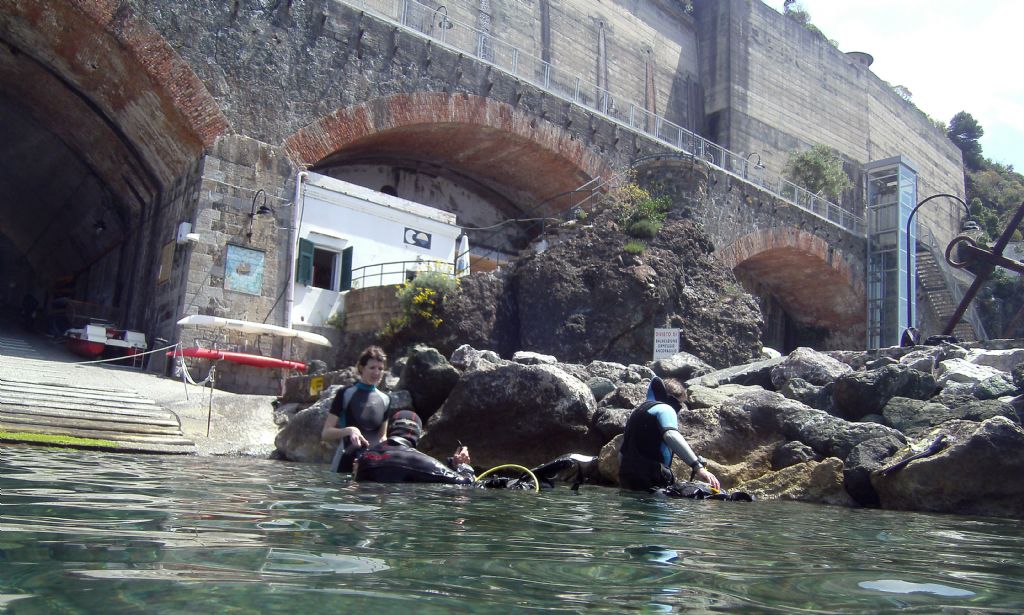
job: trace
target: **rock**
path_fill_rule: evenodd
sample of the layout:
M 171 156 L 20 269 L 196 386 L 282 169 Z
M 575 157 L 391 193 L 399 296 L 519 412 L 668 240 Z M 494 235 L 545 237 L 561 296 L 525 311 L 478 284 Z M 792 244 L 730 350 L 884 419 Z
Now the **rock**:
M 843 480 L 844 487 L 849 495 L 859 504 L 866 507 L 878 507 L 880 503 L 879 497 L 871 483 L 871 473 L 882 467 L 885 461 L 905 443 L 904 439 L 891 436 L 886 436 L 866 440 L 854 446 L 849 455 L 844 459 Z
M 697 357 L 688 353 L 682 352 L 667 358 L 655 360 L 651 365 L 652 372 L 662 378 L 673 378 L 684 382 L 692 378 L 702 376 L 715 370 L 712 367 Z
M 897 396 L 891 398 L 886 404 L 882 412 L 884 424 L 892 427 L 907 435 L 929 429 L 932 425 L 931 418 L 925 418 L 921 411 L 929 403 L 923 400 L 916 400 Z M 944 409 L 944 406 L 939 406 Z
M 460 378 L 459 373 L 438 350 L 418 344 L 407 355 L 408 360 L 403 371 L 398 387 L 409 392 L 413 403 L 413 408 L 420 417 L 425 422 L 437 411 Z
M 987 378 L 975 384 L 972 391 L 973 396 L 981 400 L 995 399 L 1001 397 L 1013 395 L 1016 390 L 1015 385 L 1006 374 L 999 374 Z
M 688 398 L 687 406 L 695 409 L 706 408 L 718 408 L 727 400 L 738 395 L 755 391 L 763 391 L 763 388 L 756 386 L 747 386 L 735 384 L 726 384 L 716 387 L 711 387 L 695 384 L 687 388 Z
M 415 409 L 412 397 L 409 391 L 399 389 L 388 393 L 390 400 L 388 408 L 389 412 L 395 412 L 401 410 L 411 410 L 415 411 Z
M 1024 348 L 1015 348 L 1013 349 L 994 350 L 976 349 L 972 349 L 968 354 L 965 360 L 971 364 L 990 367 L 1008 374 L 1011 373 L 1016 365 L 1024 362 Z
M 746 492 L 760 499 L 779 499 L 849 506 L 854 506 L 855 502 L 846 492 L 843 486 L 843 464 L 838 458 L 828 458 L 820 462 L 810 461 L 790 466 L 779 471 L 737 485 L 734 490 Z
M 605 442 L 610 441 L 618 435 L 623 433 L 625 425 L 632 412 L 632 408 L 623 408 L 599 407 L 596 411 L 594 423 L 595 428 Z
M 488 369 L 503 362 L 495 352 L 488 350 L 477 350 L 468 344 L 463 344 L 456 349 L 451 355 L 450 362 L 456 368 L 463 371 L 470 371 L 476 369 Z
M 614 382 L 629 382 L 638 383 L 641 379 L 635 374 L 630 374 L 629 370 L 625 365 L 617 363 L 602 361 L 592 361 L 585 368 L 587 373 L 592 377 L 599 377 L 606 378 Z
M 627 383 L 619 386 L 611 393 L 604 397 L 601 401 L 599 405 L 603 407 L 633 408 L 646 400 L 647 391 L 649 387 L 649 383 L 637 384 L 631 384 Z
M 319 376 L 328 372 L 328 368 L 326 362 L 314 359 L 307 363 L 307 367 L 306 374 L 310 376 Z
M 967 383 L 974 384 L 992 376 L 999 375 L 1000 370 L 982 365 L 971 363 L 963 359 L 950 359 L 940 362 L 937 372 L 937 383 L 944 388 L 949 383 Z
M 602 447 L 599 454 L 598 467 L 598 471 L 602 481 L 608 484 L 618 486 L 619 456 L 619 451 L 623 437 L 621 434 L 616 436 Z
M 483 468 L 509 463 L 516 463 L 530 467 L 541 464 L 566 453 L 596 454 L 601 446 L 600 437 L 591 431 L 596 408 L 593 396 L 583 382 L 552 366 L 509 363 L 490 370 L 467 373 L 459 380 L 442 407 L 426 424 L 427 430 L 420 443 L 420 450 L 440 458 L 450 455 L 460 440 L 470 447 L 474 465 Z
M 297 413 L 304 407 L 302 404 L 296 403 L 286 403 L 278 405 L 274 410 L 273 419 L 275 425 L 280 426 L 284 425 Z
M 321 432 L 332 401 L 334 396 L 326 396 L 313 405 L 297 413 L 284 425 L 275 438 L 275 446 L 280 455 L 285 459 L 292 461 L 318 463 L 329 463 L 333 457 L 337 443 L 328 443 L 321 440 Z
M 774 472 L 790 466 L 811 461 L 820 461 L 820 458 L 810 446 L 798 441 L 789 441 L 777 446 L 772 453 L 771 460 L 771 467 Z
M 918 371 L 931 374 L 938 365 L 939 357 L 941 351 L 939 347 L 925 347 L 912 351 L 900 359 L 900 363 Z
M 856 420 L 867 414 L 878 413 L 891 398 L 897 396 L 919 399 L 926 399 L 935 393 L 935 377 L 909 368 L 904 365 L 888 365 L 876 370 L 849 373 L 837 378 L 833 390 L 833 397 L 837 414 L 850 420 Z
M 608 395 L 613 392 L 616 388 L 615 384 L 610 379 L 602 377 L 593 377 L 586 381 L 587 386 L 590 388 L 592 394 L 597 402 L 599 402 Z
M 865 362 L 864 368 L 869 371 L 875 370 L 885 366 L 898 364 L 901 362 L 894 358 L 886 356 Z
M 798 401 L 813 408 L 828 411 L 831 404 L 833 383 L 830 383 L 826 386 L 816 386 L 798 377 L 793 377 L 784 383 L 778 391 L 786 397 Z
M 931 443 L 937 434 L 945 434 L 949 442 L 947 448 L 932 456 L 910 462 L 901 470 L 883 476 L 872 474 L 872 483 L 884 508 L 891 509 L 927 511 L 968 515 L 998 516 L 1019 519 L 1024 515 L 1024 481 L 1018 480 L 1024 470 L 1024 431 L 1021 426 L 1000 415 L 979 423 L 954 421 L 928 435 L 917 444 L 915 449 L 903 449 L 888 461 L 893 463 Z
M 506 267 L 495 271 L 474 273 L 459 279 L 458 291 L 448 295 L 442 305 L 440 314 L 442 323 L 429 339 L 430 343 L 450 356 L 460 344 L 468 344 L 474 348 L 492 351 L 501 356 L 509 356 L 515 351 L 523 348 L 518 337 L 519 326 L 514 285 Z
M 782 355 L 779 351 L 769 347 L 763 347 L 760 354 L 760 359 L 777 359 L 782 357 Z
M 518 351 L 513 354 L 512 361 L 526 365 L 554 365 L 559 362 L 556 357 L 549 355 L 534 352 L 524 351 Z
M 582 361 L 596 358 L 628 364 L 648 361 L 655 327 L 679 327 L 681 349 L 719 367 L 753 358 L 760 350 L 761 315 L 756 303 L 736 282 L 733 273 L 713 256 L 713 244 L 699 224 L 688 218 L 670 215 L 661 232 L 648 243 L 642 259 L 620 259 L 622 240 L 614 211 L 596 211 L 588 228 L 572 232 L 543 252 L 518 260 L 514 269 L 520 348 L 557 355 L 564 361 Z
M 657 374 L 650 368 L 644 365 L 634 364 L 627 365 L 627 371 L 632 374 L 636 374 L 640 379 L 649 381 L 654 378 Z
M 699 377 L 690 379 L 684 383 L 688 388 L 695 385 L 710 387 L 715 387 L 727 384 L 735 384 L 747 386 L 757 386 L 769 390 L 774 390 L 771 378 L 771 370 L 782 362 L 782 358 L 757 361 L 742 365 L 721 369 Z
M 1024 391 L 1024 363 L 1019 363 L 1013 367 L 1011 374 L 1013 382 L 1019 391 Z
M 800 347 L 793 351 L 779 364 L 770 371 L 771 382 L 775 390 L 780 390 L 791 378 L 800 378 L 811 385 L 822 386 L 833 383 L 839 376 L 852 371 L 849 366 L 826 355 L 805 347 Z
M 954 343 L 945 342 L 938 345 L 939 353 L 937 357 L 937 363 L 941 363 L 943 361 L 953 359 L 965 359 L 968 355 L 968 350 Z

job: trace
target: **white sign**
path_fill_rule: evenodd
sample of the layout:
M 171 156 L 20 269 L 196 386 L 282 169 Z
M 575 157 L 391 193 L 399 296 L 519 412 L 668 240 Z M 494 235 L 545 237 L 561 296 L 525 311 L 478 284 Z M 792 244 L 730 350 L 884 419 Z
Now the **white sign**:
M 653 358 L 654 360 L 671 357 L 679 352 L 679 343 L 680 329 L 676 328 L 656 328 L 654 331 L 654 347 Z

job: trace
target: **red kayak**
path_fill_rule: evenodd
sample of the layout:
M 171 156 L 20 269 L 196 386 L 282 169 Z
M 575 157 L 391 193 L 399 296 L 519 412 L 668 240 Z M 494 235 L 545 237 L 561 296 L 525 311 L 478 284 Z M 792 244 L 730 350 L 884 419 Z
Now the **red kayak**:
M 277 368 L 290 369 L 305 372 L 307 368 L 306 364 L 300 362 L 290 361 L 259 355 L 205 348 L 193 347 L 176 351 L 166 352 L 167 356 L 181 356 L 213 360 L 225 360 L 241 364 L 262 368 Z

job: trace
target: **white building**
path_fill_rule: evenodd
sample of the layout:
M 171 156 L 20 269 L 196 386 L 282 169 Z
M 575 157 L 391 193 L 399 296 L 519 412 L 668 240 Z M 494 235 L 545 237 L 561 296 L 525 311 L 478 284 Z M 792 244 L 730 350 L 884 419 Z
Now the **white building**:
M 435 269 L 451 272 L 462 233 L 453 214 L 326 176 L 308 173 L 303 184 L 296 214 L 297 222 L 296 271 L 294 283 L 294 304 L 291 314 L 291 325 L 323 325 L 333 314 L 344 312 L 344 294 L 348 289 L 402 283 L 420 271 Z

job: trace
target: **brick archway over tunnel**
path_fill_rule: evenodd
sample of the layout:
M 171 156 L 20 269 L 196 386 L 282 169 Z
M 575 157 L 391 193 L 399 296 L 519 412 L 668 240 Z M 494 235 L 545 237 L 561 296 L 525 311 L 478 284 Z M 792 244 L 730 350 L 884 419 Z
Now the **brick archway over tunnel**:
M 509 218 L 529 210 L 538 203 L 551 199 L 541 212 L 549 214 L 572 206 L 572 197 L 550 198 L 576 189 L 596 176 L 606 176 L 612 171 L 600 153 L 588 147 L 576 136 L 554 123 L 508 104 L 485 97 L 463 93 L 419 92 L 398 94 L 337 110 L 293 134 L 286 142 L 291 158 L 306 166 L 365 161 L 423 161 L 446 169 L 449 173 L 497 194 L 507 203 Z
M 742 237 L 719 252 L 719 258 L 730 267 L 747 289 L 761 298 L 763 304 L 769 300 L 776 302 L 784 310 L 786 318 L 804 331 L 796 335 L 789 333 L 787 346 L 807 345 L 821 349 L 860 348 L 864 345 L 866 302 L 863 278 L 858 269 L 858 259 L 853 259 L 828 244 L 824 239 L 802 230 L 790 227 L 774 227 L 755 231 Z M 779 348 L 787 353 L 792 347 Z

